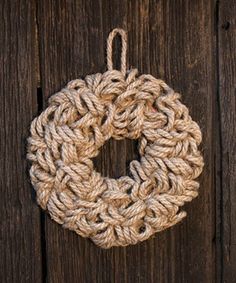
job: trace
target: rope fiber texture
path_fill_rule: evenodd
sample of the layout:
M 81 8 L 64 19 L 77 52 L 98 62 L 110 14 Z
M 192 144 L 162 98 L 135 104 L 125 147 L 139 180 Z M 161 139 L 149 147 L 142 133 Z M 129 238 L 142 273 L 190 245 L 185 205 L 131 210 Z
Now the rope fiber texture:
M 48 107 L 31 123 L 31 135 L 28 139 L 28 152 L 27 157 L 31 162 L 30 177 L 36 193 L 38 202 L 41 207 L 49 212 L 52 219 L 83 237 L 89 237 L 96 244 L 104 248 L 134 244 L 147 239 L 153 234 L 177 223 L 186 216 L 186 212 L 179 211 L 179 207 L 190 201 L 198 195 L 199 184 L 195 180 L 201 173 L 203 166 L 203 159 L 198 148 L 202 138 L 199 126 L 191 119 L 187 107 L 180 102 L 180 95 L 176 93 L 164 82 L 149 75 L 138 75 L 136 68 L 126 72 L 126 60 L 127 40 L 126 33 L 120 29 L 115 29 L 109 35 L 107 45 L 107 57 L 108 71 L 86 76 L 85 80 L 77 79 L 69 82 L 65 88 L 50 97 Z M 139 139 L 140 161 L 135 160 L 130 163 L 130 175 L 116 179 L 105 177 L 95 171 L 92 159 L 99 154 L 99 150 L 109 138 L 120 139 Z M 121 71 L 113 70 L 112 57 L 112 42 L 118 32 L 122 37 Z

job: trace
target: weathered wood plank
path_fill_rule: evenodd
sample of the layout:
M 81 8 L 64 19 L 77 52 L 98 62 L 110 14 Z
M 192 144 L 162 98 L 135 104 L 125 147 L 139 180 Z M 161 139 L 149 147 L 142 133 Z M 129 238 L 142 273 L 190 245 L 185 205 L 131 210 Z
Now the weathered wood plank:
M 128 57 L 130 66 L 138 67 L 140 72 L 149 73 L 164 79 L 178 91 L 183 94 L 183 101 L 187 104 L 194 119 L 199 122 L 203 132 L 203 148 L 206 165 L 201 180 L 200 197 L 187 206 L 188 217 L 183 223 L 157 235 L 152 239 L 136 246 L 124 248 L 115 248 L 106 251 L 95 247 L 89 240 L 83 239 L 71 232 L 64 230 L 47 217 L 45 221 L 46 229 L 47 276 L 48 282 L 214 282 L 215 278 L 214 230 L 215 222 L 214 202 L 212 181 L 213 177 L 212 124 L 212 109 L 214 88 L 214 43 L 212 35 L 214 24 L 214 1 L 208 1 L 104 1 L 60 1 L 56 2 L 51 0 L 38 2 L 38 15 L 43 93 L 45 99 L 54 92 L 58 90 L 69 80 L 88 74 L 105 70 L 105 41 L 110 30 L 117 26 L 129 30 L 129 40 Z M 96 162 L 97 167 L 103 174 L 116 177 L 127 172 L 127 163 L 137 157 L 135 142 L 128 141 L 117 142 L 111 141 L 104 148 Z
M 0 30 L 1 51 L 0 54 L 0 93 L 1 97 L 0 108 L 0 179 L 1 189 L 0 208 L 1 212 L 0 241 L 0 252 L 1 256 L 0 263 L 0 281 L 12 283 L 17 282 L 41 282 L 40 217 L 40 213 L 39 209 L 34 202 L 33 190 L 27 177 L 26 146 L 26 139 L 29 133 L 29 128 L 30 122 L 37 113 L 37 91 L 35 67 L 36 58 L 35 53 L 36 47 L 35 32 L 36 28 L 35 21 L 35 9 L 34 2 L 28 1 L 1 1 L 0 6 L 0 15 L 1 19 Z
M 219 100 L 221 140 L 220 139 L 221 161 L 221 202 L 221 236 L 220 240 L 221 248 L 221 254 L 217 255 L 222 258 L 220 263 L 222 268 L 221 273 L 221 282 L 235 282 L 236 274 L 236 197 L 236 145 L 235 141 L 236 137 L 236 104 L 235 102 L 236 92 L 236 21 L 235 17 L 236 11 L 236 1 L 219 1 L 218 41 L 219 61 Z
M 215 259 L 214 250 L 214 204 L 214 193 L 212 185 L 212 163 L 213 159 L 212 148 L 212 108 L 214 88 L 214 44 L 213 39 L 214 17 L 214 3 L 210 1 L 150 1 L 148 5 L 141 8 L 141 16 L 137 19 L 136 24 L 132 23 L 132 28 L 139 32 L 130 47 L 130 54 L 133 60 L 140 58 L 139 69 L 145 72 L 150 70 L 151 74 L 163 78 L 173 87 L 182 94 L 182 99 L 187 105 L 194 120 L 198 121 L 203 131 L 203 149 L 206 166 L 200 179 L 201 183 L 199 198 L 186 206 L 188 216 L 182 224 L 156 236 L 152 249 L 150 263 L 154 266 L 161 266 L 158 270 L 153 270 L 153 282 L 214 282 L 214 263 Z M 143 46 L 137 51 L 138 47 L 133 43 L 143 36 Z M 149 20 L 149 27 L 145 26 L 145 22 L 140 24 L 145 17 Z M 131 6 L 130 18 L 134 10 Z

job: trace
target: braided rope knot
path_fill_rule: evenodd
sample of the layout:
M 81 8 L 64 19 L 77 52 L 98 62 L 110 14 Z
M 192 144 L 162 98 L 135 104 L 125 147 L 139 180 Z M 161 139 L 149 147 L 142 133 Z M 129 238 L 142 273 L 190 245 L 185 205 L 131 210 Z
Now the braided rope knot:
M 126 33 L 122 30 L 114 29 L 109 36 L 107 45 L 108 57 L 108 72 L 89 75 L 83 80 L 79 79 L 69 82 L 64 89 L 50 97 L 48 107 L 31 123 L 31 135 L 28 139 L 28 158 L 32 163 L 30 171 L 31 180 L 37 195 L 37 200 L 41 207 L 47 210 L 53 219 L 60 224 L 84 237 L 89 237 L 98 245 L 104 248 L 109 248 L 113 246 L 124 246 L 145 240 L 155 233 L 175 224 L 185 217 L 186 213 L 178 208 L 197 196 L 199 184 L 195 180 L 201 173 L 203 166 L 203 159 L 197 145 L 201 144 L 201 132 L 198 125 L 191 119 L 187 107 L 180 102 L 180 95 L 176 93 L 164 82 L 149 75 L 139 75 L 136 69 L 126 72 Z M 117 179 L 103 177 L 100 173 L 95 171 L 92 159 L 99 154 L 99 150 L 109 138 L 120 139 L 139 139 L 139 148 L 140 160 L 135 160 L 130 163 L 130 176 L 123 176 Z M 118 32 L 122 35 L 122 42 L 121 71 L 113 70 L 112 59 L 112 41 Z

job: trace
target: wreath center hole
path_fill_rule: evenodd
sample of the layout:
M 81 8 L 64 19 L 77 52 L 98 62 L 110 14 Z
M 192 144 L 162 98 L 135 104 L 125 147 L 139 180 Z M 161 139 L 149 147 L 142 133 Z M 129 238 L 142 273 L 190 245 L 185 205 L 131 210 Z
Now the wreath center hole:
M 109 139 L 100 149 L 99 155 L 93 159 L 96 171 L 101 173 L 105 177 L 114 178 L 118 178 L 122 176 L 128 175 L 130 174 L 129 165 L 131 161 L 139 159 L 138 146 L 138 140 L 125 139 L 121 140 Z

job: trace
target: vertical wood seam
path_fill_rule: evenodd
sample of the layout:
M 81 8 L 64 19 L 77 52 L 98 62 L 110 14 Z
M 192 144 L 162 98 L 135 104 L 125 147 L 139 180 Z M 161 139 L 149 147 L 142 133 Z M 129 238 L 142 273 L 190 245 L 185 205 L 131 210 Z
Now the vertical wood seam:
M 215 145 L 215 158 L 214 162 L 217 162 L 219 159 L 218 167 L 217 165 L 215 169 L 216 173 L 215 176 L 216 188 L 218 188 L 218 192 L 215 194 L 217 199 L 217 193 L 218 193 L 218 200 L 216 199 L 216 211 L 218 210 L 217 204 L 219 204 L 219 226 L 217 229 L 217 218 L 216 220 L 216 232 L 218 232 L 218 237 L 216 240 L 216 245 L 219 247 L 216 251 L 216 257 L 218 260 L 216 260 L 216 282 L 223 282 L 224 267 L 223 262 L 223 228 L 224 224 L 223 211 L 223 196 L 222 177 L 223 179 L 222 170 L 222 124 L 221 117 L 220 112 L 221 114 L 220 93 L 220 67 L 219 63 L 220 57 L 219 48 L 219 20 L 220 4 L 220 0 L 216 0 L 215 6 L 215 10 L 216 42 L 216 81 L 216 103 L 215 116 L 217 127 L 216 132 L 217 130 L 217 136 L 218 150 Z M 220 264 L 217 263 L 219 259 Z M 217 217 L 217 212 L 215 216 Z M 219 176 L 217 179 L 217 175 Z
M 36 0 L 35 3 L 35 18 L 36 40 L 36 46 L 37 74 L 37 97 L 38 115 L 43 110 L 44 104 L 42 85 L 42 77 L 41 73 L 42 69 L 41 63 L 40 40 L 39 26 L 38 9 L 38 5 Z M 41 252 L 41 257 L 42 283 L 48 282 L 47 281 L 47 251 L 46 247 L 45 226 L 45 216 L 44 212 L 40 209 L 40 230 Z

